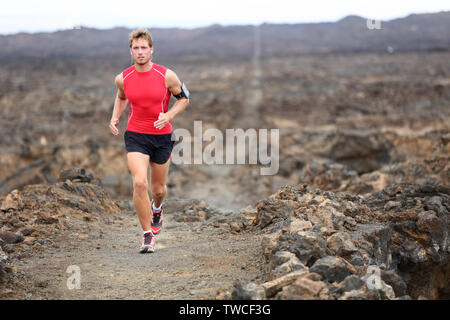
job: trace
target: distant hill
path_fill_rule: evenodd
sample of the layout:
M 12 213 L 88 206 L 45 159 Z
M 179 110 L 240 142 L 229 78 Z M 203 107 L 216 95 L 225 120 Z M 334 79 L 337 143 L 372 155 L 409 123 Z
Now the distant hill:
M 263 24 L 259 26 L 261 37 L 261 53 L 264 57 L 317 52 L 385 52 L 389 46 L 395 51 L 450 50 L 450 11 L 428 14 L 413 14 L 406 17 L 387 21 L 381 21 L 381 29 L 369 29 L 365 18 L 357 16 L 348 16 L 336 22 L 291 24 Z M 49 33 L 22 33 L 0 36 L 0 58 L 93 57 L 101 58 L 123 56 L 128 56 L 128 35 L 131 29 L 119 27 L 105 30 L 86 28 L 60 31 Z M 169 29 L 150 29 L 154 39 L 156 56 L 168 59 L 198 59 L 215 57 L 225 59 L 251 56 L 253 52 L 254 27 L 250 25 L 236 26 L 227 26 L 213 25 L 208 27 L 192 29 L 173 28 Z

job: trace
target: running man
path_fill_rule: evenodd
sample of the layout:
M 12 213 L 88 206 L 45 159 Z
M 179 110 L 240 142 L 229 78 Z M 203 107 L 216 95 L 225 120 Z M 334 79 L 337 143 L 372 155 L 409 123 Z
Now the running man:
M 111 120 L 109 126 L 111 133 L 116 136 L 120 134 L 117 126 L 120 117 L 124 111 L 129 100 L 130 109 L 127 127 L 124 136 L 128 164 L 133 180 L 133 201 L 142 228 L 144 233 L 140 249 L 140 253 L 155 252 L 155 235 L 160 232 L 163 220 L 163 213 L 162 204 L 167 192 L 166 183 L 173 145 L 171 120 L 185 109 L 189 103 L 189 93 L 185 85 L 181 83 L 177 76 L 173 71 L 151 61 L 151 56 L 154 51 L 152 37 L 147 29 L 138 29 L 131 32 L 129 39 L 130 53 L 134 61 L 133 65 L 116 76 L 115 83 L 118 88 Z M 148 192 L 148 174 L 149 164 L 151 173 L 151 187 L 152 201 L 150 202 Z M 174 95 L 177 99 L 176 103 L 169 109 L 170 94 Z

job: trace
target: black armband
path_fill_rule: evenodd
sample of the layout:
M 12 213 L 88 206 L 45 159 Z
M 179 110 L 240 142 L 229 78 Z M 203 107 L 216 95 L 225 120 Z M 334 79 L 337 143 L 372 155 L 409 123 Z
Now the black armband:
M 189 99 L 190 94 L 187 88 L 184 83 L 182 83 L 181 88 L 181 92 L 178 94 L 177 95 L 173 94 L 174 97 L 178 99 L 184 98 Z

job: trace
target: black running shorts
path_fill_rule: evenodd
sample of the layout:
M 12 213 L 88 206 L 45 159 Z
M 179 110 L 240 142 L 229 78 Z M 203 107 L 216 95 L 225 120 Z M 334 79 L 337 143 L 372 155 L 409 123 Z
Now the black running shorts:
M 138 133 L 130 131 L 125 131 L 124 138 L 125 146 L 127 153 L 132 152 L 139 152 L 150 156 L 150 161 L 154 162 L 158 164 L 164 164 L 170 158 L 175 141 L 175 139 L 172 139 L 173 133 L 167 134 L 150 134 Z

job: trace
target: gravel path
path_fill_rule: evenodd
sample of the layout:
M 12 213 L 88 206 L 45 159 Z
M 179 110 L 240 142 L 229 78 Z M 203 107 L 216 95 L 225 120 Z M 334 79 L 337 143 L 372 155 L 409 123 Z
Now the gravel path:
M 141 233 L 137 218 L 134 213 L 129 212 L 120 216 L 112 216 L 104 226 L 90 222 L 85 225 L 75 225 L 56 242 L 47 246 L 28 259 L 17 261 L 16 267 L 32 280 L 28 285 L 28 298 L 35 299 L 145 299 L 149 300 L 162 299 L 214 299 L 220 288 L 231 289 L 235 280 L 262 282 L 262 257 L 260 245 L 261 236 L 250 232 L 233 234 L 226 230 L 196 223 L 179 223 L 174 221 L 170 214 L 166 214 L 163 230 L 157 237 L 155 253 L 143 254 L 138 253 L 141 237 Z M 81 278 L 81 288 L 69 290 L 67 286 L 67 280 L 72 274 L 65 272 L 71 264 L 79 267 Z M 22 300 L 26 297 L 11 297 Z

